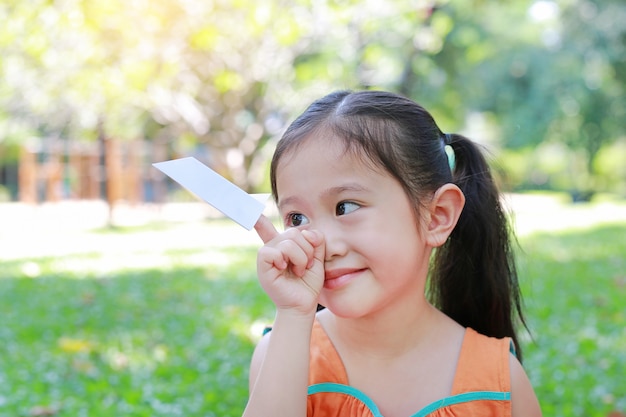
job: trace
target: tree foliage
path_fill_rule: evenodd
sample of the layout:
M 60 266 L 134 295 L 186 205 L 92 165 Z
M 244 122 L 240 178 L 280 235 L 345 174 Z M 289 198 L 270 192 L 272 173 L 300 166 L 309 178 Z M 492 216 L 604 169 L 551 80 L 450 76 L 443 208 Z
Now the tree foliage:
M 9 0 L 0 5 L 0 54 L 0 147 L 4 152 L 32 137 L 59 137 L 74 141 L 93 141 L 98 134 L 121 139 L 143 138 L 168 145 L 175 155 L 210 150 L 206 157 L 215 168 L 249 190 L 258 188 L 271 143 L 292 117 L 315 98 L 337 88 L 386 88 L 411 96 L 431 109 L 445 129 L 467 129 L 475 115 L 483 115 L 504 148 L 519 149 L 554 141 L 584 155 L 588 172 L 593 173 L 595 157 L 603 145 L 624 138 L 626 28 L 621 24 L 626 18 L 626 8 L 620 0 L 552 0 L 497 2 L 478 0 L 454 1 L 388 0 L 383 6 L 379 1 L 331 0 L 215 0 L 211 1 L 175 0 L 148 1 L 142 0 Z

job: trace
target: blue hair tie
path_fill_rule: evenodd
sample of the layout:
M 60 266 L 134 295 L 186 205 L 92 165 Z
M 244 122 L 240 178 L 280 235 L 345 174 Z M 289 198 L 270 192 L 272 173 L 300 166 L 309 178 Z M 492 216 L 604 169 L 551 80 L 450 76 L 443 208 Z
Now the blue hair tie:
M 456 159 L 454 150 L 451 145 L 452 139 L 452 135 L 448 133 L 446 133 L 443 138 L 445 146 L 444 145 L 444 150 L 447 156 L 449 165 L 451 171 L 454 171 L 456 164 Z

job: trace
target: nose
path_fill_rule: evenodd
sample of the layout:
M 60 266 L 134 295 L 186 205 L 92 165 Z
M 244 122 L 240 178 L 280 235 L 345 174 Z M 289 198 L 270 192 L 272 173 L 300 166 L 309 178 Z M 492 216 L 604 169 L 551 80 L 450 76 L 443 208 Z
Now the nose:
M 330 222 L 324 222 L 318 225 L 317 229 L 324 235 L 325 243 L 325 261 L 328 262 L 346 255 L 348 251 L 349 247 L 345 234 L 339 225 L 332 221 Z

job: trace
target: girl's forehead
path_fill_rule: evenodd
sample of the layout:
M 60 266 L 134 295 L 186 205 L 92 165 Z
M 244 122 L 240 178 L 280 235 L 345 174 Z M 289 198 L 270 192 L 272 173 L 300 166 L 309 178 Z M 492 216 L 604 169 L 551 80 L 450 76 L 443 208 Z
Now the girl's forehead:
M 377 189 L 391 178 L 395 181 L 389 173 L 367 158 L 362 150 L 346 148 L 346 142 L 339 140 L 331 140 L 327 138 L 309 138 L 283 154 L 276 168 L 276 196 L 279 203 L 285 199 L 289 201 L 295 196 L 306 196 L 311 197 L 329 189 Z
M 281 157 L 277 165 L 276 176 L 280 176 L 282 170 L 287 169 L 304 169 L 308 166 L 312 168 L 318 167 L 320 169 L 344 168 L 348 166 L 358 170 L 371 170 L 381 174 L 387 173 L 379 166 L 381 165 L 371 159 L 360 145 L 348 141 L 334 134 L 326 132 L 320 132 L 303 138 L 297 143 L 292 145 Z

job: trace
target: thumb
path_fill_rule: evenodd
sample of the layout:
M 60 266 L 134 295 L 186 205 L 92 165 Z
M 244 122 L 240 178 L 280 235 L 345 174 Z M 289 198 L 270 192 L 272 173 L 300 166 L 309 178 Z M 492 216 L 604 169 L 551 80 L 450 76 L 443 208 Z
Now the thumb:
M 268 243 L 270 241 L 278 235 L 278 233 L 272 222 L 268 218 L 262 214 L 259 218 L 254 227 L 258 235 L 264 243 Z

